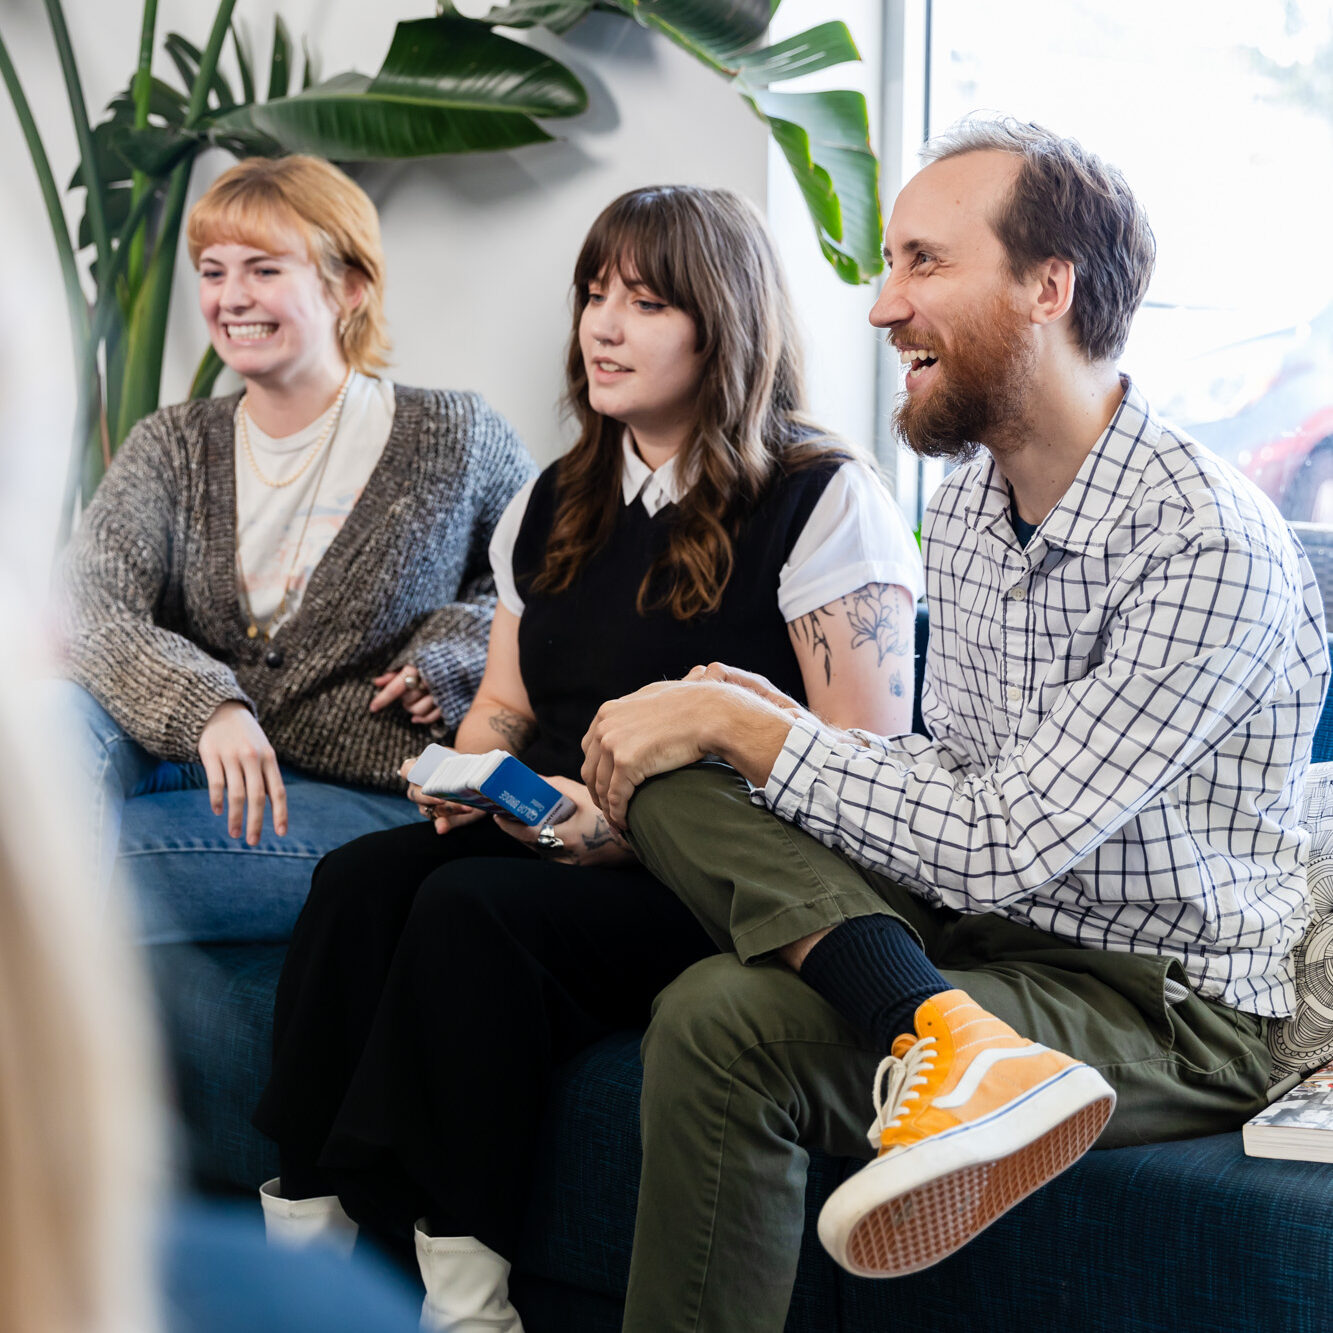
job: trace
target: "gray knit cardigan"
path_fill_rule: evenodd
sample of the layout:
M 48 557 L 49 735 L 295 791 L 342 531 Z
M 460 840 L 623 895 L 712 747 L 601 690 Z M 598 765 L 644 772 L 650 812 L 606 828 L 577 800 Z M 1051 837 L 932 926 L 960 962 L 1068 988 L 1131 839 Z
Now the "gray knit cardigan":
M 509 425 L 476 394 L 397 387 L 394 422 L 385 450 L 344 525 L 313 572 L 297 612 L 274 633 L 272 644 L 248 638 L 236 588 L 234 415 L 239 396 L 185 403 L 160 410 L 135 426 L 97 491 L 61 563 L 61 626 L 66 674 L 93 695 L 130 736 L 155 755 L 177 762 L 196 761 L 199 736 L 216 707 L 236 699 L 253 709 L 281 761 L 329 781 L 398 788 L 397 767 L 427 739 L 399 705 L 371 715 L 372 677 L 410 661 L 417 665 L 443 713 L 442 731 L 454 731 L 479 684 L 496 597 L 487 554 L 491 533 L 509 499 L 536 469 Z M 266 665 L 268 647 L 281 650 L 281 666 Z

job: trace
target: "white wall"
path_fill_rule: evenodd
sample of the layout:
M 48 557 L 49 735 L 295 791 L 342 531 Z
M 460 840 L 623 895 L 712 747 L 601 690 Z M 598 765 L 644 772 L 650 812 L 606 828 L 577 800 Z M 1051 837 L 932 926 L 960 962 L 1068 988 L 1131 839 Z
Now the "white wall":
M 879 284 L 852 286 L 841 281 L 819 251 L 811 221 L 781 150 L 770 144 L 768 211 L 792 288 L 793 300 L 804 327 L 811 406 L 818 421 L 872 453 L 876 446 L 876 377 L 881 345 L 867 318 Z M 872 148 L 881 154 L 880 80 L 883 67 L 883 0 L 840 0 L 833 6 L 826 0 L 785 0 L 774 19 L 771 38 L 775 43 L 835 16 L 847 23 L 862 56 L 862 62 L 843 64 L 779 85 L 781 91 L 801 92 L 829 88 L 851 88 L 867 96 Z
M 369 166 L 359 176 L 381 210 L 389 267 L 388 311 L 397 348 L 390 374 L 405 383 L 476 388 L 509 417 L 540 461 L 554 457 L 569 440 L 555 414 L 568 321 L 568 283 L 578 245 L 596 213 L 617 194 L 636 185 L 673 181 L 732 186 L 764 204 L 767 180 L 766 131 L 724 82 L 661 37 L 615 15 L 595 15 L 561 40 L 542 33 L 533 38 L 574 69 L 590 91 L 590 110 L 576 120 L 545 122 L 560 141 L 510 152 Z M 7 483 L 0 516 L 25 492 L 25 522 L 54 512 L 66 458 L 72 408 L 59 274 L 34 176 L 8 98 L 0 98 L 0 178 L 7 182 L 0 291 L 18 292 L 40 331 L 41 371 L 22 385 L 44 402 L 40 441 L 8 403 L 0 420 L 22 438 L 3 440 L 0 473 Z M 280 10 L 294 36 L 308 35 L 326 75 L 352 67 L 373 74 L 388 48 L 396 21 L 432 13 L 424 0 L 280 0 L 240 0 L 236 15 L 266 71 L 274 12 Z M 0 0 L 0 24 L 44 135 L 58 181 L 64 185 L 78 159 L 54 51 L 39 0 Z M 129 78 L 136 57 L 141 9 L 138 0 L 64 0 L 92 119 Z M 182 398 L 205 341 L 194 303 L 193 279 L 182 249 L 169 342 L 163 401 Z M 158 37 L 174 29 L 202 46 L 215 5 L 209 0 L 159 0 Z M 195 193 L 231 159 L 220 153 L 207 156 L 196 170 Z M 23 487 L 16 488 L 4 459 L 17 449 L 24 454 Z M 463 0 L 464 13 L 483 13 L 490 0 Z M 160 54 L 154 72 L 175 79 Z M 74 222 L 81 206 L 66 202 Z

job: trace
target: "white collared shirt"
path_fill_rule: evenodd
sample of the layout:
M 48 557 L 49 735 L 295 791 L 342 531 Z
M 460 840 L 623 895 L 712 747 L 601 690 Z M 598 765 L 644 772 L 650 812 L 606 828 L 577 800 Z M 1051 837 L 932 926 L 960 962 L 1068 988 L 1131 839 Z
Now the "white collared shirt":
M 916 602 L 924 593 L 924 578 L 918 546 L 893 498 L 868 468 L 851 462 L 843 464 L 828 482 L 779 574 L 778 609 L 788 623 L 872 583 L 903 586 Z M 639 502 L 651 517 L 689 491 L 677 470 L 678 454 L 653 471 L 637 453 L 627 430 L 623 436 L 622 495 L 625 506 Z M 536 479 L 519 489 L 496 526 L 490 547 L 490 559 L 500 602 L 515 615 L 522 615 L 523 603 L 515 584 L 512 564 L 514 547 Z
M 1023 548 L 1012 532 L 1009 489 L 989 455 L 950 474 L 931 502 L 924 529 L 931 625 L 921 712 L 933 736 L 865 737 L 867 749 L 800 721 L 792 728 L 761 797 L 770 808 L 863 865 L 897 879 L 931 902 L 966 912 L 993 912 L 1081 945 L 1178 959 L 1198 993 L 1259 1015 L 1287 1015 L 1294 998 L 1289 956 L 1308 915 L 1300 799 L 1329 670 L 1321 599 L 1309 562 L 1269 500 L 1207 449 L 1154 421 L 1142 396 L 1128 382 L 1123 401 L 1066 493 Z

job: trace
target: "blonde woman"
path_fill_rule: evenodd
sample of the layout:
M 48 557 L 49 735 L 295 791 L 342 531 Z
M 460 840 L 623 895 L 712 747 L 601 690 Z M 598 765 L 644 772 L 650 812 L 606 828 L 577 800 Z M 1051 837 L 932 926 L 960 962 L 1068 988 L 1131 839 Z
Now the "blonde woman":
M 730 191 L 671 185 L 629 192 L 595 221 L 576 263 L 567 388 L 581 436 L 573 449 L 517 495 L 498 526 L 490 556 L 500 595 L 482 686 L 456 737 L 459 750 L 512 749 L 574 800 L 578 813 L 545 834 L 408 792 L 426 818 L 418 826 L 365 836 L 320 862 L 277 994 L 274 1073 L 255 1122 L 281 1145 L 282 1178 L 265 1186 L 265 1208 L 276 1225 L 342 1222 L 339 1196 L 352 1218 L 420 1259 L 429 1327 L 514 1332 L 521 1327 L 504 1286 L 522 1220 L 536 1127 L 550 1069 L 613 1028 L 645 1024 L 654 993 L 715 945 L 605 822 L 578 780 L 582 736 L 603 700 L 732 654 L 837 723 L 890 733 L 910 728 L 914 604 L 923 577 L 911 534 L 872 471 L 806 417 L 801 363 L 783 277 L 766 228 L 755 208 Z
M 243 161 L 216 180 L 188 217 L 188 252 L 198 269 L 200 309 L 217 355 L 245 382 L 240 394 L 168 407 L 140 423 L 122 447 L 82 521 L 65 562 L 65 666 L 87 734 L 93 808 L 106 880 L 117 851 L 134 872 L 148 940 L 285 939 L 303 901 L 314 861 L 348 836 L 405 823 L 397 768 L 430 727 L 452 735 L 478 686 L 495 599 L 485 552 L 495 523 L 533 466 L 509 426 L 476 394 L 406 388 L 377 374 L 385 359 L 384 262 L 375 209 L 360 187 L 323 160 L 297 156 Z

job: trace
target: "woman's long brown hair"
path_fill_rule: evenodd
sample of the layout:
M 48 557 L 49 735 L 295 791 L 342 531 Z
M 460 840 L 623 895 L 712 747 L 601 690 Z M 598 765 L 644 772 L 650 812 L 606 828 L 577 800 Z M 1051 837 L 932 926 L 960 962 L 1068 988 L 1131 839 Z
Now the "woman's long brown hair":
M 693 318 L 704 366 L 694 430 L 677 459 L 679 475 L 693 482 L 677 506 L 666 551 L 644 577 L 637 596 L 639 613 L 666 606 L 678 620 L 716 611 L 731 573 L 738 527 L 778 470 L 791 471 L 823 458 L 851 456 L 807 417 L 802 360 L 786 286 L 767 226 L 755 207 L 733 191 L 689 186 L 638 188 L 619 197 L 595 220 L 578 257 L 574 277 L 573 328 L 568 350 L 566 402 L 581 427 L 579 440 L 558 464 L 556 514 L 543 568 L 534 585 L 539 592 L 558 593 L 570 588 L 588 559 L 610 539 L 621 503 L 622 424 L 591 409 L 578 329 L 593 285 L 615 274 L 638 283 Z

